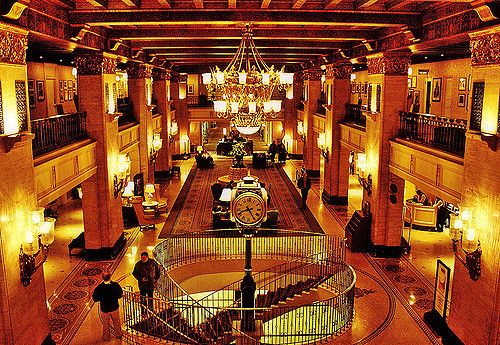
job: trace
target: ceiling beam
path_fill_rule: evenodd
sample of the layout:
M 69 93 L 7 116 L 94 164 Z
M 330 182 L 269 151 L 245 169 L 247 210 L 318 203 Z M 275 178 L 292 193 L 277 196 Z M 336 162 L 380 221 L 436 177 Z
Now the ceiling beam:
M 135 40 L 130 42 L 130 46 L 134 49 L 142 48 L 146 50 L 165 50 L 188 49 L 218 49 L 216 50 L 232 49 L 237 50 L 239 43 L 239 41 L 234 40 L 230 42 L 225 42 L 210 40 L 203 40 L 197 41 L 193 40 L 161 41 L 163 40 L 145 41 L 141 41 Z M 351 47 L 358 42 L 356 41 L 342 42 L 321 42 L 313 40 L 304 41 L 290 40 L 259 40 L 255 41 L 257 49 L 270 49 L 274 48 L 279 49 L 312 49 L 325 50 L 346 49 Z
M 157 2 L 165 8 L 169 8 L 170 10 L 171 6 L 170 0 L 156 0 Z
M 306 1 L 307 0 L 294 0 L 293 3 L 292 8 L 295 9 L 300 9 L 302 6 Z
M 122 2 L 128 6 L 133 7 L 140 8 L 141 4 L 141 0 L 121 0 Z
M 108 6 L 108 0 L 85 0 L 91 5 L 97 7 L 107 8 Z
M 329 25 L 369 27 L 396 27 L 402 25 L 419 25 L 421 21 L 421 15 L 411 12 L 353 11 L 333 12 L 321 10 L 317 11 L 305 11 L 298 14 L 295 10 L 269 11 L 241 10 L 240 11 L 222 10 L 200 11 L 185 10 L 173 11 L 162 11 L 146 9 L 137 10 L 130 9 L 126 10 L 70 10 L 69 21 L 73 24 L 83 24 L 87 23 L 94 26 L 159 25 L 219 25 L 223 26 L 234 25 L 239 25 L 243 22 L 250 22 L 256 25 L 264 24 L 273 25 L 299 25 L 320 26 Z
M 367 8 L 375 4 L 381 0 L 360 0 L 356 2 L 356 8 Z
M 222 40 L 241 40 L 242 34 L 240 29 L 203 30 L 199 28 L 183 29 L 185 28 L 157 29 L 136 29 L 125 28 L 121 29 L 111 29 L 108 33 L 108 38 L 113 39 L 134 40 L 197 40 L 201 39 Z M 376 32 L 368 30 L 333 30 L 317 29 L 319 30 L 303 29 L 296 30 L 290 29 L 265 29 L 253 28 L 253 40 L 268 39 L 275 38 L 301 41 L 312 40 L 322 40 L 326 42 L 372 39 L 376 38 L 375 37 Z
M 194 2 L 195 8 L 199 9 L 203 9 L 204 7 L 203 0 L 193 0 Z
M 262 0 L 261 3 L 260 9 L 261 7 L 261 9 L 265 9 L 269 8 L 269 3 L 270 5 L 271 0 Z
M 325 9 L 331 9 L 333 8 L 341 2 L 343 0 L 327 0 L 327 1 L 324 6 Z

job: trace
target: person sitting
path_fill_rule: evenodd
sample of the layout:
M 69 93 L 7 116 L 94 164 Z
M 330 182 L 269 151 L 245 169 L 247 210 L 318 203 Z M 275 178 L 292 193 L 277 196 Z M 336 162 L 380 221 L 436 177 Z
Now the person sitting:
M 416 194 L 414 197 L 414 201 L 421 204 L 425 206 L 429 206 L 430 204 L 428 199 L 425 193 L 418 189 L 416 190 Z
M 214 163 L 214 161 L 210 154 L 209 154 L 207 150 L 203 150 L 202 153 L 200 153 L 196 154 L 195 158 L 197 165 L 198 168 L 209 168 L 213 167 Z

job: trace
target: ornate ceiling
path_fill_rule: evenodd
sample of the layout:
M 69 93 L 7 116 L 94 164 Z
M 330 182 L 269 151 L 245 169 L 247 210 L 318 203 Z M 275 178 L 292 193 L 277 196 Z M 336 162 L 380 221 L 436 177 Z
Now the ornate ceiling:
M 268 64 L 285 65 L 289 71 L 347 59 L 363 63 L 367 54 L 391 50 L 411 50 L 415 55 L 444 54 L 460 56 L 468 53 L 468 32 L 499 24 L 500 11 L 498 2 L 461 0 L 422 1 L 410 0 L 238 0 L 21 0 L 27 7 L 18 19 L 3 19 L 30 29 L 30 45 L 31 55 L 70 52 L 76 49 L 96 49 L 110 51 L 125 60 L 138 60 L 180 71 L 206 71 L 208 66 L 225 66 L 237 50 L 244 24 L 251 23 L 257 48 Z

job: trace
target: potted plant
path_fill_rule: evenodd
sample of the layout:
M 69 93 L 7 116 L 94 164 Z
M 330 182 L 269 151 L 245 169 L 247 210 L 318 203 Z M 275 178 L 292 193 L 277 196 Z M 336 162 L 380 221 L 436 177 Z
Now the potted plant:
M 233 144 L 232 149 L 229 153 L 229 154 L 234 156 L 234 160 L 233 167 L 238 168 L 244 168 L 245 166 L 243 162 L 243 157 L 246 152 L 244 151 L 245 142 L 238 141 Z

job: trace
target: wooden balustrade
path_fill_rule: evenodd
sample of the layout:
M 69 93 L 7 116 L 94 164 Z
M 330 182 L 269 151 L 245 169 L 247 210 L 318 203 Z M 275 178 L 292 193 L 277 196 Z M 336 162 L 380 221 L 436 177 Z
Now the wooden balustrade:
M 86 112 L 77 112 L 70 114 L 65 114 L 31 121 L 31 130 L 34 135 L 34 138 L 32 144 L 34 157 L 38 156 L 83 139 L 87 138 L 86 127 Z
M 421 144 L 430 146 L 443 151 L 459 155 L 463 157 L 465 146 L 465 133 L 467 129 L 467 121 L 460 119 L 441 117 L 429 114 L 423 114 L 400 111 L 400 127 L 398 137 L 404 139 L 417 142 Z

